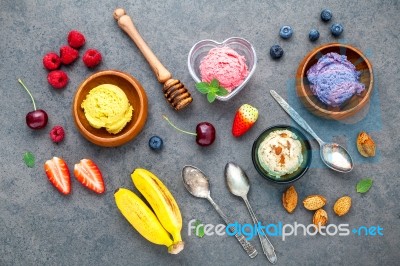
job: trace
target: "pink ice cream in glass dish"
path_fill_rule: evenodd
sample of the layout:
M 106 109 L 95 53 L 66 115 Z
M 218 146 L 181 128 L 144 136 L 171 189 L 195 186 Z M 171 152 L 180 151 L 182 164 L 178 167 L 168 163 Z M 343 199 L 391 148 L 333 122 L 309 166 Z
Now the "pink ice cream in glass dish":
M 195 82 L 210 82 L 214 79 L 218 80 L 221 86 L 230 92 L 225 96 L 217 96 L 216 98 L 222 101 L 226 101 L 232 98 L 242 90 L 250 79 L 256 68 L 257 59 L 255 50 L 251 43 L 242 38 L 236 37 L 232 37 L 220 43 L 212 40 L 203 40 L 196 43 L 191 49 L 188 56 L 188 68 L 191 75 Z

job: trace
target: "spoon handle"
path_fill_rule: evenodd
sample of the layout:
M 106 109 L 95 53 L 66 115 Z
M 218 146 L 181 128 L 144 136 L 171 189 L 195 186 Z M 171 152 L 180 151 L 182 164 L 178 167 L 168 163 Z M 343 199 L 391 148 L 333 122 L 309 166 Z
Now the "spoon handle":
M 239 242 L 250 258 L 254 258 L 258 253 L 254 246 L 248 241 L 246 239 L 244 235 L 236 233 L 235 236 L 236 238 Z M 213 200 L 210 196 L 207 198 L 224 221 L 228 226 L 230 223 L 228 218 L 223 212 L 220 208 Z M 233 233 L 236 230 L 231 227 L 229 227 L 229 231 Z
M 267 237 L 265 231 L 261 228 L 263 227 L 260 227 L 256 229 L 262 246 L 263 251 L 266 256 L 271 263 L 274 264 L 277 262 L 277 257 L 275 253 L 273 245 L 271 243 Z M 255 215 L 247 198 L 243 198 L 245 202 L 251 216 L 255 225 L 259 226 L 259 224 L 258 220 Z
M 285 101 L 276 91 L 270 89 L 270 93 L 272 96 L 278 103 L 292 118 L 295 121 L 305 130 L 315 138 L 321 146 L 324 143 L 317 135 L 303 118 Z

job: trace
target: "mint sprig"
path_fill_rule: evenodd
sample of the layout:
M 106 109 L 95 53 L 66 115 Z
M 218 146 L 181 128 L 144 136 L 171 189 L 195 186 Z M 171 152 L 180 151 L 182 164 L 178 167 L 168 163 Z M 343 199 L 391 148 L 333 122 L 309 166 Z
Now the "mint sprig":
M 359 193 L 364 193 L 368 192 L 371 187 L 373 183 L 373 180 L 369 178 L 364 178 L 359 181 L 356 186 L 356 191 Z
M 23 156 L 23 159 L 25 163 L 28 167 L 33 168 L 35 165 L 35 157 L 32 153 L 28 151 L 29 152 L 25 152 Z
M 223 96 L 228 95 L 229 91 L 222 87 L 217 79 L 213 79 L 210 83 L 205 82 L 201 82 L 197 83 L 196 84 L 195 86 L 200 93 L 205 94 L 207 95 L 207 99 L 209 103 L 210 103 L 214 102 L 217 96 Z

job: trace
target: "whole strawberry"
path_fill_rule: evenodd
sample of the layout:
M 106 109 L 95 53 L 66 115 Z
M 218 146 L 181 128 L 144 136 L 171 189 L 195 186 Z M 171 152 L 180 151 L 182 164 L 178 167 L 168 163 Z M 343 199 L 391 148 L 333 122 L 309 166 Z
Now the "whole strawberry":
M 232 127 L 232 132 L 233 136 L 238 137 L 239 137 L 246 133 L 254 124 L 257 120 L 258 118 L 258 110 L 254 107 L 248 104 L 243 104 L 237 111 L 235 115 Z
M 65 45 L 60 48 L 60 55 L 61 61 L 64 65 L 68 65 L 74 62 L 79 56 L 79 52 L 75 49 L 69 46 Z

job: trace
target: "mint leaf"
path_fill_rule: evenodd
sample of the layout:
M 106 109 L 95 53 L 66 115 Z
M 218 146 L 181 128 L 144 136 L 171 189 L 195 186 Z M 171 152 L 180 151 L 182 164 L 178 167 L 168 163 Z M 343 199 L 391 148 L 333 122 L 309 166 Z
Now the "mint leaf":
M 359 193 L 364 193 L 368 192 L 371 187 L 373 183 L 373 180 L 369 178 L 364 178 L 366 179 L 362 179 L 357 183 L 356 187 L 356 191 Z
M 195 229 L 194 227 L 195 232 L 194 232 L 197 237 L 201 238 L 205 235 L 204 230 L 204 225 L 200 222 L 202 221 L 196 220 L 195 225 Z
M 214 78 L 210 83 L 210 87 L 217 88 L 219 87 L 219 81 L 218 80 Z
M 209 84 L 205 82 L 198 82 L 200 83 L 196 83 L 195 86 L 198 91 L 203 94 L 207 94 L 209 91 Z
M 214 92 L 209 92 L 207 95 L 207 99 L 209 103 L 211 103 L 215 101 L 216 97 L 216 93 Z
M 217 95 L 220 96 L 224 96 L 230 93 L 229 92 L 229 91 L 224 88 L 220 86 L 219 85 Z
M 34 155 L 30 152 L 25 152 L 23 158 L 23 159 L 25 163 L 28 167 L 33 168 L 35 165 L 35 159 Z

